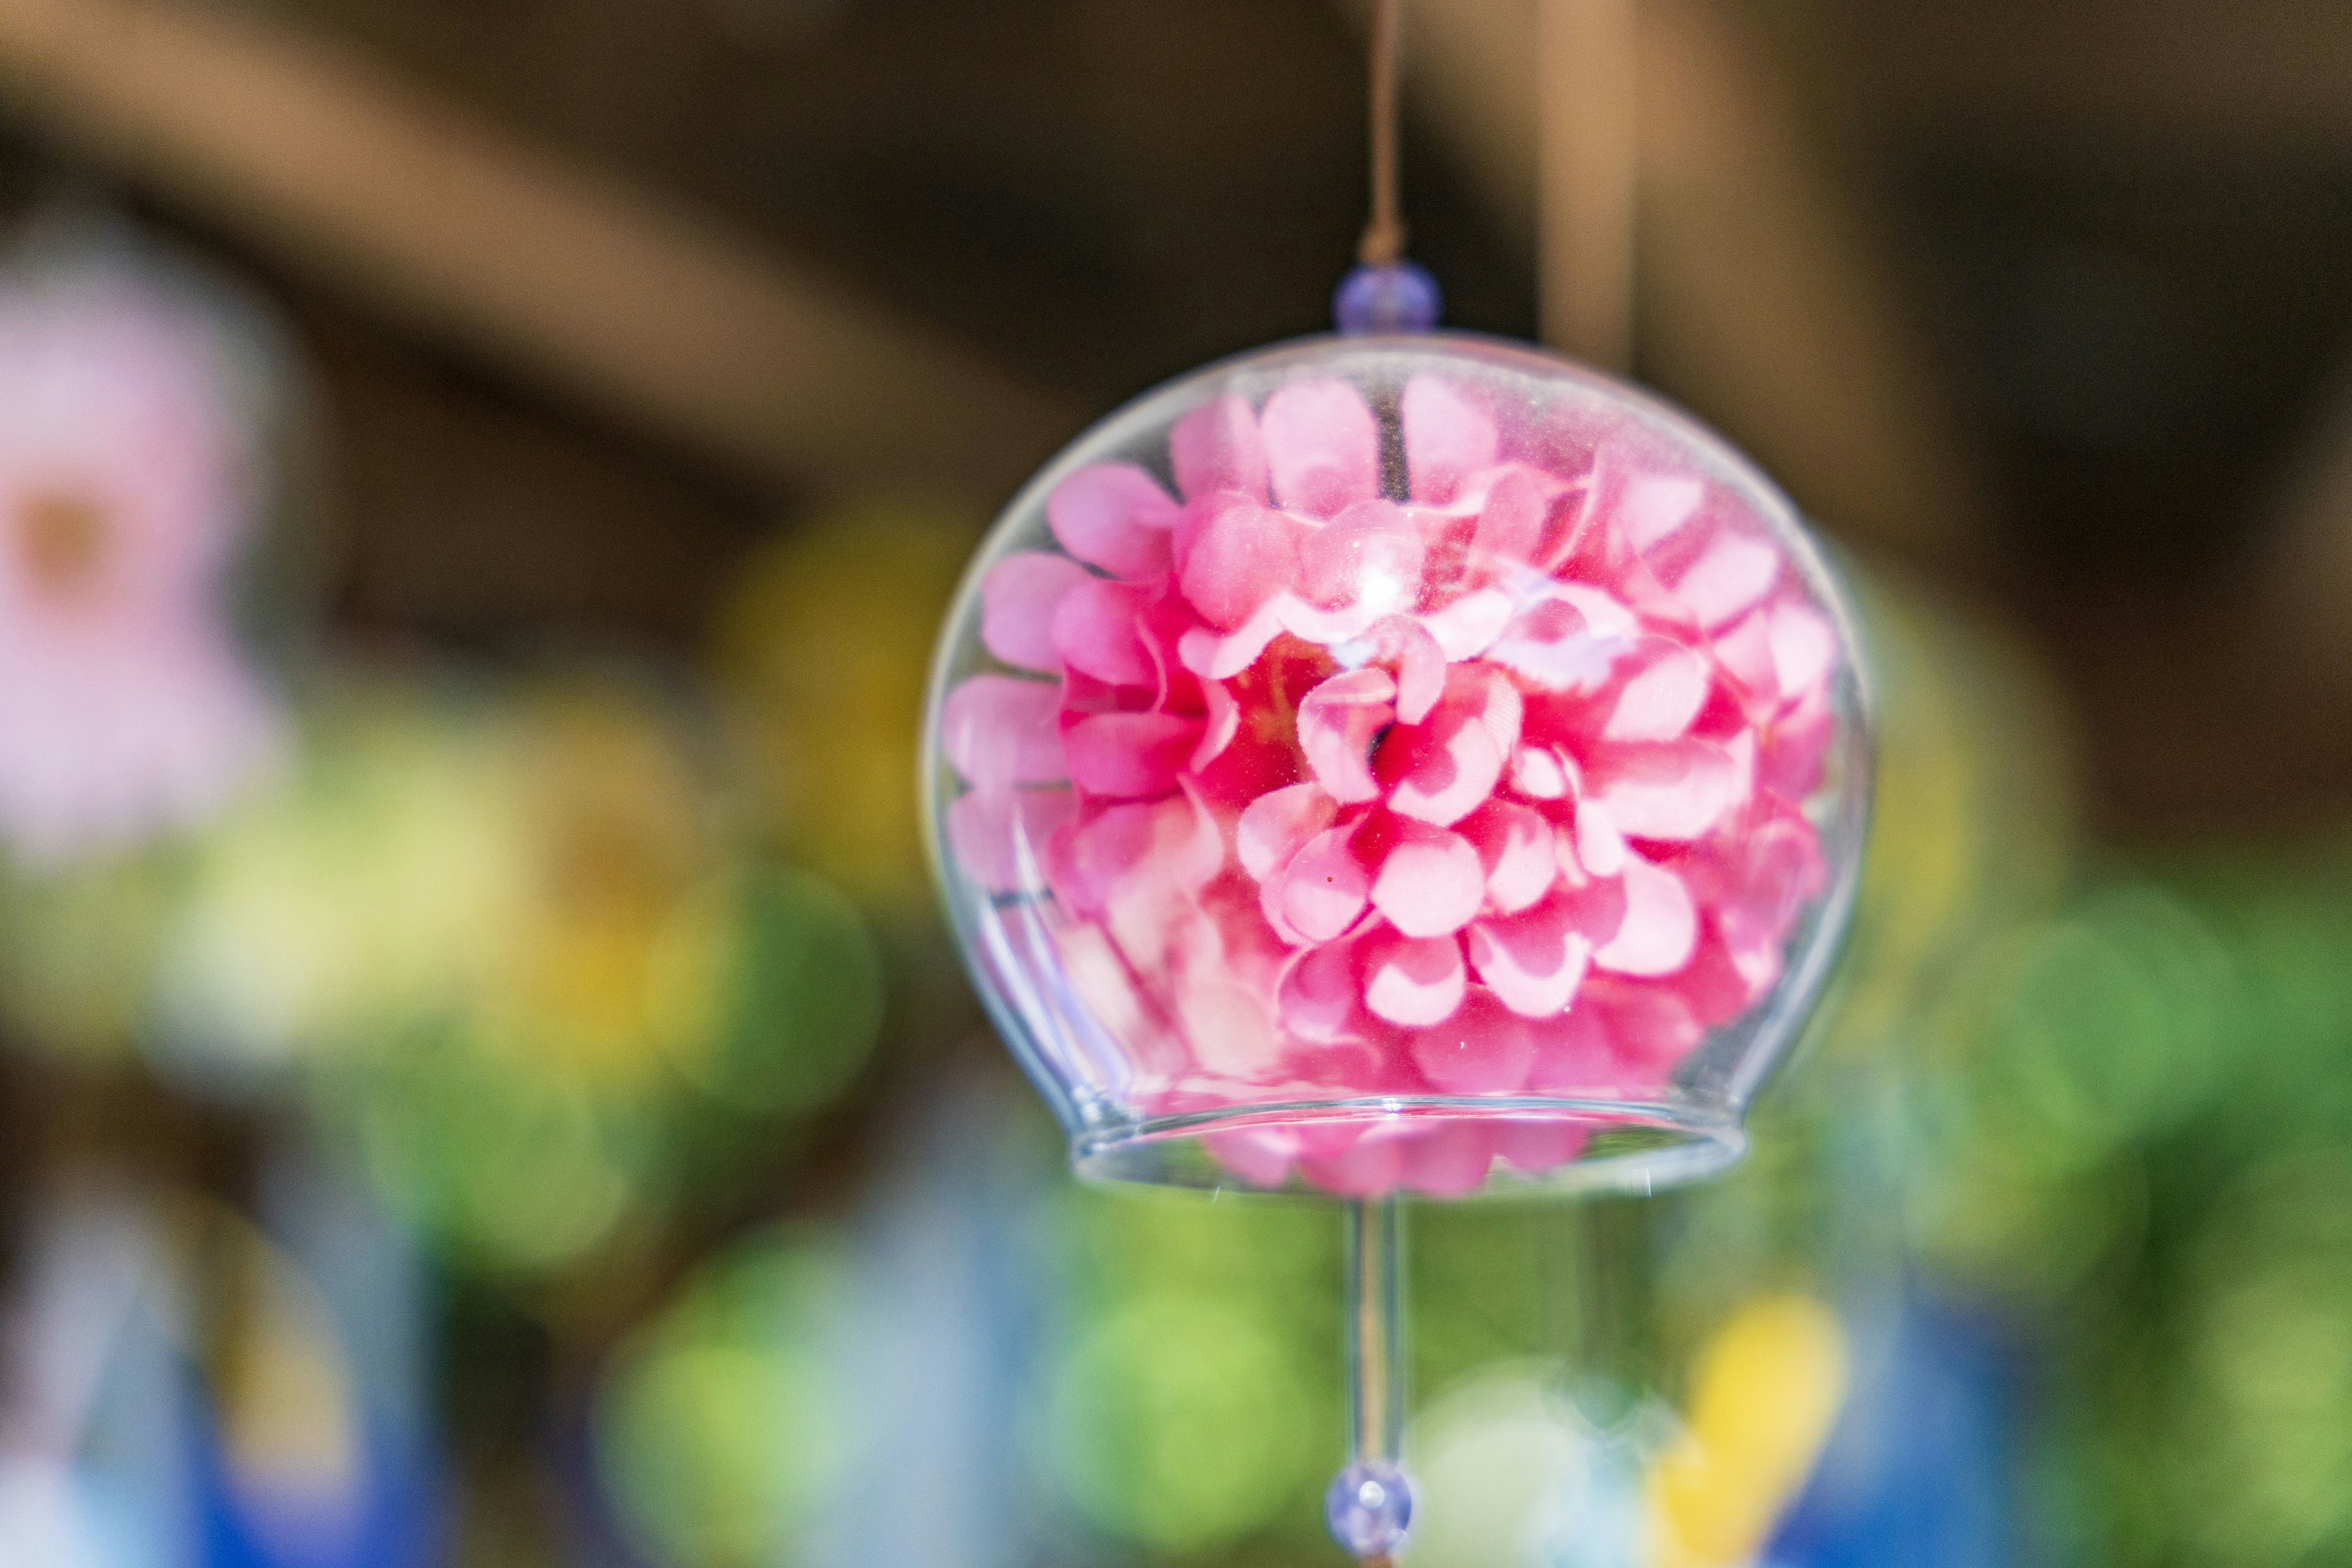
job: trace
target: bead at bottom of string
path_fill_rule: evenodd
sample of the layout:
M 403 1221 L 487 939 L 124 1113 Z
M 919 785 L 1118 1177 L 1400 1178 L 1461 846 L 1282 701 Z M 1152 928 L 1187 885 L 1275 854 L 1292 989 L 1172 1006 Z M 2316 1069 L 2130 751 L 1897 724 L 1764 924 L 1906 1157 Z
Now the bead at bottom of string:
M 1326 1498 L 1326 1520 L 1334 1540 L 1352 1555 L 1366 1562 L 1389 1559 L 1402 1547 L 1409 1532 L 1413 1509 L 1412 1482 L 1400 1467 L 1384 1460 L 1362 1459 L 1351 1464 L 1334 1479 Z

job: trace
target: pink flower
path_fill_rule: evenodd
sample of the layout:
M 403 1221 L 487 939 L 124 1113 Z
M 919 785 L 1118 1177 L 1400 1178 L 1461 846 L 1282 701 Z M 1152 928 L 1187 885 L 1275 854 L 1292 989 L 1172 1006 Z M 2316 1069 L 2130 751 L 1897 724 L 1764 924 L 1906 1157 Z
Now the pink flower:
M 91 272 L 48 281 L 0 284 L 0 846 L 37 865 L 126 846 L 215 810 L 278 752 L 282 721 L 226 627 L 220 584 L 249 521 L 252 451 L 234 410 L 238 391 L 219 335 L 201 318 L 122 272 Z
M 1754 1007 L 1779 980 L 1782 949 L 1825 872 L 1802 807 L 1833 733 L 1837 633 L 1764 527 L 1725 486 L 1675 468 L 1620 431 L 1569 458 L 1513 456 L 1473 392 L 1424 374 L 1402 395 L 1402 495 L 1387 487 L 1376 415 L 1345 382 L 1293 381 L 1258 407 L 1224 396 L 1185 416 L 1168 438 L 1175 495 L 1140 467 L 1097 464 L 1066 477 L 1046 509 L 1062 550 L 1005 556 L 982 581 L 982 643 L 1013 673 L 972 676 L 947 699 L 942 748 L 970 788 L 948 810 L 948 840 L 962 870 L 992 896 L 1043 896 L 1044 931 L 1126 1058 L 1120 1090 L 1149 1114 L 1380 1097 L 1557 1096 L 1651 1101 L 1707 1032 Z M 1217 1132 L 1211 1148 L 1244 1180 L 1303 1179 L 1334 1192 L 1464 1192 L 1485 1183 L 1496 1159 L 1533 1174 L 1579 1155 L 1585 1132 L 1559 1125 L 1416 1115 Z

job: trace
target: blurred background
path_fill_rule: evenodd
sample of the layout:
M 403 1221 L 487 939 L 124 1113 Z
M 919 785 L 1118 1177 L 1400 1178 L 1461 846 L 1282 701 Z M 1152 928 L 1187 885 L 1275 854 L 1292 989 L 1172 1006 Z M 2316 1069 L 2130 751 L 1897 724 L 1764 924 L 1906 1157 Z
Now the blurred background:
M 1321 328 L 1364 211 L 1362 7 L 1335 0 L 0 0 L 0 1564 L 6 1568 L 1234 1565 L 1330 1562 L 1317 1500 L 1339 1455 L 1336 1221 L 1315 1208 L 1083 1191 L 969 995 L 936 918 L 915 826 L 913 741 L 929 641 L 963 562 L 1013 486 L 1091 417 L 1196 362 Z M 1748 448 L 1823 525 L 1861 584 L 1885 728 L 1878 831 L 1838 1002 L 1759 1116 L 1750 1163 L 1712 1187 L 1648 1202 L 1414 1213 L 1414 1453 L 1425 1487 L 1416 1565 L 2314 1564 L 2352 1561 L 2352 7 L 2297 0 L 1414 0 L 1406 74 L 1407 216 L 1455 323 L 1629 366 Z

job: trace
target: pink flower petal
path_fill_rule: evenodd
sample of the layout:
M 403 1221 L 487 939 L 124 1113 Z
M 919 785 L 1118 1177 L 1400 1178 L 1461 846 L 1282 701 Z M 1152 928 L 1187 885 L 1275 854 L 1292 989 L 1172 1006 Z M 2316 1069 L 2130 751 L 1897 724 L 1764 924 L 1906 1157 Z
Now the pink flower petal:
M 1284 972 L 1276 989 L 1276 1010 L 1285 1027 L 1298 1039 L 1318 1045 L 1341 1044 L 1355 1039 L 1360 993 L 1352 955 L 1345 944 L 1328 943 L 1302 951 Z
M 1213 821 L 1196 801 L 1181 794 L 1158 801 L 1111 805 L 1076 821 L 1069 831 L 1066 864 L 1057 871 L 1056 893 L 1063 892 L 1061 876 L 1068 878 L 1070 903 L 1085 913 L 1096 913 L 1140 889 L 1149 899 L 1192 898 L 1218 875 L 1223 866 L 1223 844 Z
M 1299 591 L 1308 602 L 1325 609 L 1360 603 L 1375 615 L 1414 608 L 1421 597 L 1426 542 L 1394 503 L 1375 500 L 1355 505 L 1332 521 L 1304 535 L 1299 551 Z
M 1182 781 L 1179 797 L 1157 803 L 1164 842 L 1161 851 L 1171 861 L 1171 875 L 1186 889 L 1196 892 L 1225 871 L 1228 849 L 1217 821 L 1192 781 Z
M 1308 840 L 1330 826 L 1338 810 L 1329 795 L 1311 782 L 1266 792 L 1243 811 L 1236 824 L 1234 841 L 1236 856 L 1244 871 L 1261 883 L 1280 871 Z
M 1726 857 L 1733 863 L 1716 897 L 1710 900 L 1727 939 L 1736 950 L 1775 949 L 1799 919 L 1805 900 L 1818 891 L 1824 872 L 1816 829 L 1794 810 L 1786 810 L 1748 829 Z
M 1689 609 L 1702 627 L 1712 629 L 1729 622 L 1761 600 L 1773 585 L 1780 568 L 1780 551 L 1767 539 L 1727 527 L 1718 529 L 1713 542 L 1669 585 L 1671 593 Z
M 1054 831 L 1073 817 L 1077 805 L 1072 791 L 1057 788 L 1031 790 L 972 790 L 957 798 L 948 808 L 946 826 L 947 841 L 958 865 L 992 895 L 1034 892 L 1044 889 L 1046 844 Z
M 1170 531 L 1180 516 L 1178 505 L 1146 471 L 1129 463 L 1096 464 L 1075 470 L 1057 486 L 1047 502 L 1047 520 L 1055 538 L 1077 559 L 1122 577 L 1141 579 L 1166 572 L 1170 563 Z
M 1091 577 L 1064 596 L 1052 622 L 1053 647 L 1066 665 L 1112 685 L 1150 687 L 1159 684 L 1160 669 L 1144 640 L 1139 618 L 1144 598 L 1141 591 L 1126 584 Z
M 1078 563 L 1050 552 L 1023 552 L 1004 557 L 990 569 L 982 584 L 982 640 L 990 652 L 1006 664 L 1022 668 L 1058 674 L 1063 661 L 1053 645 L 1053 616 L 1067 594 L 1097 580 Z
M 1654 977 L 1676 973 L 1690 962 L 1698 938 L 1696 910 L 1686 885 L 1675 872 L 1635 855 L 1628 860 L 1622 878 L 1626 901 L 1624 919 L 1616 935 L 1593 953 L 1593 962 L 1600 967 L 1628 976 Z
M 1792 709 L 1773 721 L 1756 762 L 1758 784 L 1791 801 L 1810 797 L 1822 782 L 1828 749 L 1837 731 L 1838 719 L 1826 689 L 1817 688 Z
M 1423 374 L 1409 380 L 1402 398 L 1402 419 L 1408 473 L 1414 500 L 1438 506 L 1453 500 L 1471 474 L 1495 466 L 1500 447 L 1494 421 L 1446 381 Z
M 1637 643 L 1620 668 L 1631 666 L 1633 671 L 1622 689 L 1601 731 L 1604 739 L 1620 742 L 1662 742 L 1677 740 L 1688 731 L 1712 690 L 1713 672 L 1703 656 L 1668 638 L 1646 636 Z
M 1211 679 L 1202 681 L 1202 693 L 1206 714 L 1204 732 L 1187 764 L 1188 770 L 1196 774 L 1210 765 L 1222 754 L 1237 735 L 1241 715 L 1240 705 L 1221 679 Z
M 1080 718 L 1067 723 L 1064 736 L 1070 776 L 1084 792 L 1119 799 L 1161 795 L 1176 788 L 1178 776 L 1203 732 L 1202 720 L 1170 714 L 1115 712 Z
M 1569 517 L 1548 536 L 1538 564 L 1549 574 L 1605 585 L 1616 592 L 1626 587 L 1625 574 L 1638 560 L 1619 510 L 1629 479 L 1638 475 L 1643 466 L 1622 441 L 1604 438 L 1580 484 L 1580 498 Z
M 1572 878 L 1564 878 L 1555 897 L 1566 910 L 1572 927 L 1597 949 L 1611 942 L 1622 931 L 1629 901 L 1622 876 L 1580 881 Z M 1564 858 L 1573 859 L 1563 845 Z
M 1580 1158 L 1591 1138 L 1591 1130 L 1579 1123 L 1532 1120 L 1507 1121 L 1492 1131 L 1497 1155 L 1526 1175 L 1540 1176 Z
M 1177 484 L 1186 499 L 1196 501 L 1221 491 L 1237 492 L 1260 502 L 1268 499 L 1267 461 L 1256 418 L 1245 398 L 1231 395 L 1213 400 L 1181 418 L 1171 431 L 1169 446 Z
M 1605 976 L 1590 976 L 1575 1005 L 1560 1016 L 1530 1026 L 1536 1044 L 1536 1058 L 1527 1088 L 1532 1092 L 1596 1098 L 1616 1098 L 1622 1073 L 1620 1057 L 1610 1034 L 1607 1019 L 1597 996 L 1613 983 Z
M 1062 738 L 1055 726 L 1060 694 L 1053 684 L 999 675 L 978 675 L 962 681 L 942 704 L 940 731 L 943 753 L 959 774 L 976 788 L 987 789 L 1062 782 L 1070 776 Z
M 1551 598 L 1576 610 L 1590 635 L 1612 640 L 1631 639 L 1640 629 L 1640 617 L 1625 601 L 1601 589 L 1577 583 L 1559 583 L 1546 590 Z
M 1282 910 L 1282 900 L 1285 889 L 1282 875 L 1278 871 L 1275 876 L 1259 884 L 1259 910 L 1265 926 L 1283 947 L 1294 949 L 1310 945 L 1308 939 L 1290 926 Z
M 1604 807 L 1589 799 L 1579 803 L 1574 821 L 1575 845 L 1579 862 L 1586 872 L 1596 878 L 1614 878 L 1622 874 L 1630 851 L 1622 836 Z
M 1165 578 L 1156 584 L 1129 586 L 1136 604 L 1135 632 L 1154 674 L 1150 686 L 1154 709 L 1190 711 L 1194 706 L 1201 683 L 1191 678 L 1181 661 L 1181 637 L 1196 626 L 1195 616 Z
M 1441 827 L 1453 826 L 1486 803 L 1501 779 L 1505 755 L 1489 729 L 1475 712 L 1456 708 L 1438 712 L 1426 726 L 1399 726 L 1382 745 L 1378 777 L 1391 785 L 1388 801 L 1392 811 Z
M 1178 645 L 1178 656 L 1184 668 L 1204 680 L 1225 680 L 1239 675 L 1255 663 L 1284 628 L 1284 598 L 1270 601 L 1239 628 L 1223 637 L 1205 627 L 1193 627 L 1182 633 Z
M 1741 1015 L 1779 976 L 1779 954 L 1774 948 L 1753 949 L 1744 955 L 1735 954 L 1718 930 L 1704 926 L 1693 959 L 1671 982 L 1674 991 L 1685 999 L 1703 1026 L 1726 1023 Z
M 1661 1072 L 1669 1070 L 1699 1045 L 1706 1032 L 1685 1002 L 1674 993 L 1653 985 L 1625 984 L 1597 975 L 1587 988 L 1585 1000 L 1591 1005 L 1612 1054 L 1620 1064 Z
M 1282 628 L 1303 640 L 1332 649 L 1367 636 L 1374 624 L 1383 618 L 1370 605 L 1353 604 L 1331 610 L 1320 609 L 1297 595 L 1285 595 L 1276 599 Z
M 1769 637 L 1772 661 L 1780 691 L 1784 699 L 1796 699 L 1825 682 L 1837 657 L 1837 634 L 1827 617 L 1805 605 L 1790 604 L 1778 606 L 1770 615 Z
M 1512 763 L 1512 787 L 1531 799 L 1549 801 L 1567 797 L 1571 788 L 1570 777 L 1560 757 L 1549 749 L 1535 746 L 1523 746 L 1515 753 Z
M 1526 1025 L 1485 991 L 1471 991 L 1463 1005 L 1440 1026 L 1423 1029 L 1412 1037 L 1408 1048 L 1415 1065 L 1436 1091 L 1447 1094 L 1514 1094 L 1523 1089 L 1535 1058 L 1535 1038 Z
M 1416 937 L 1445 936 L 1461 930 L 1475 917 L 1485 894 L 1485 873 L 1474 847 L 1455 833 L 1402 819 L 1393 841 L 1388 845 L 1371 889 L 1371 902 L 1402 933 Z
M 1298 526 L 1281 514 L 1252 503 L 1225 505 L 1202 516 L 1196 529 L 1189 529 L 1181 574 L 1181 592 L 1210 626 L 1227 632 L 1242 626 L 1296 580 L 1298 569 Z
M 1379 1141 L 1384 1136 L 1385 1123 L 1366 1118 L 1312 1121 L 1297 1126 L 1297 1132 L 1302 1155 L 1318 1159 L 1334 1158 L 1359 1147 L 1367 1141 Z
M 1577 994 L 1593 953 L 1591 943 L 1572 926 L 1570 907 L 1557 902 L 1542 904 L 1519 915 L 1483 920 L 1469 927 L 1467 944 L 1470 962 L 1480 978 L 1511 1012 L 1528 1018 L 1546 1018 L 1566 1010 Z
M 1353 826 L 1330 827 L 1309 840 L 1292 858 L 1281 874 L 1279 910 L 1287 927 L 1309 942 L 1329 942 L 1345 933 L 1361 917 L 1368 900 L 1369 875 L 1351 847 Z
M 1398 1183 L 1409 1190 L 1436 1198 L 1462 1198 L 1485 1184 L 1496 1156 L 1496 1146 L 1488 1129 L 1469 1119 L 1451 1119 L 1430 1125 L 1417 1124 L 1403 1141 L 1404 1156 Z
M 1627 475 L 1619 483 L 1612 497 L 1604 497 L 1604 506 L 1613 500 L 1613 517 L 1637 551 L 1647 554 L 1696 515 L 1705 496 L 1704 482 L 1695 478 L 1637 474 Z
M 1297 724 L 1299 742 L 1309 768 L 1325 791 L 1342 804 L 1358 804 L 1376 799 L 1381 792 L 1369 763 L 1373 738 L 1394 720 L 1395 682 L 1384 669 L 1369 668 L 1333 675 L 1314 688 L 1299 704 Z
M 1379 496 L 1380 468 L 1379 434 L 1370 410 L 1356 389 L 1341 381 L 1330 379 L 1295 383 L 1275 393 L 1265 403 L 1260 420 L 1276 503 L 1317 517 L 1332 518 L 1349 507 Z
M 1517 608 L 1509 594 L 1490 587 L 1467 594 L 1439 610 L 1417 617 L 1431 634 L 1449 661 L 1459 662 L 1478 658 L 1488 650 L 1509 625 Z
M 1600 688 L 1629 650 L 1639 623 L 1633 612 L 1608 594 L 1579 584 L 1547 584 L 1537 597 L 1514 609 L 1513 618 L 1486 651 L 1486 657 L 1545 689 L 1564 692 L 1590 691 Z
M 1302 1157 L 1298 1166 L 1302 1178 L 1318 1189 L 1341 1196 L 1370 1197 L 1394 1192 L 1404 1166 L 1405 1142 L 1400 1130 L 1386 1136 L 1364 1136 L 1341 1153 L 1326 1157 Z
M 1513 914 L 1534 904 L 1551 886 L 1559 870 L 1551 826 L 1532 807 L 1494 800 L 1463 822 L 1458 830 L 1475 847 L 1486 872 L 1487 901 L 1501 913 Z
M 1054 898 L 1073 914 L 1090 919 L 1101 913 L 1109 892 L 1109 875 L 1124 867 L 1110 867 L 1091 854 L 1081 830 L 1090 825 L 1081 805 L 1081 815 L 1063 824 L 1048 837 L 1041 866 Z M 1071 951 L 1076 932 L 1066 931 L 1055 934 L 1055 944 Z
M 1448 667 L 1443 651 L 1423 626 L 1407 616 L 1391 616 L 1374 625 L 1367 634 L 1383 661 L 1392 661 L 1396 668 L 1398 720 L 1408 724 L 1420 724 L 1444 694 Z
M 1317 1091 L 1312 1098 L 1410 1091 L 1409 1074 L 1373 1047 L 1369 1037 L 1385 1029 L 1362 1011 L 1353 967 L 1344 943 L 1295 953 L 1276 984 L 1276 1014 L 1287 1034 L 1283 1070 L 1288 1077 L 1288 1092 L 1302 1088 Z M 1298 959 L 1334 955 L 1344 973 L 1344 996 L 1335 1005 L 1346 1007 L 1344 1021 L 1335 1026 L 1328 1017 L 1305 1019 L 1307 1028 L 1337 1028 L 1329 1040 L 1312 1039 L 1293 1029 L 1281 1011 L 1287 996 L 1293 1005 L 1310 1010 L 1323 1002 L 1311 1003 L 1291 993 Z M 1301 1149 L 1318 1153 L 1324 1152 L 1302 1137 Z
M 1585 773 L 1591 797 L 1602 806 L 1618 830 L 1629 837 L 1685 842 L 1702 837 L 1745 800 L 1749 781 L 1730 751 L 1712 742 L 1690 740 L 1660 744 L 1610 746 L 1595 750 Z
M 1436 1025 L 1453 1015 L 1466 993 L 1466 973 L 1459 942 L 1451 938 L 1415 940 L 1389 931 L 1366 939 L 1361 947 L 1364 1003 L 1371 1013 L 1390 1022 L 1410 1027 Z
M 1525 700 L 1518 688 L 1503 672 L 1490 668 L 1449 670 L 1446 689 L 1447 700 L 1466 703 L 1495 742 L 1501 755 L 1507 757 L 1516 751 L 1521 736 L 1525 714 Z
M 1285 1129 L 1253 1129 L 1206 1133 L 1201 1138 L 1203 1148 L 1220 1164 L 1250 1185 L 1271 1190 L 1281 1187 L 1287 1181 L 1296 1154 L 1296 1139 Z
M 1764 700 L 1762 707 L 1768 710 L 1778 703 L 1779 672 L 1772 655 L 1769 611 L 1758 610 L 1715 635 L 1712 649 L 1717 661 L 1754 697 Z
M 1515 468 L 1496 482 L 1486 497 L 1475 529 L 1475 548 L 1482 554 L 1495 561 L 1530 562 L 1540 547 L 1551 500 L 1538 479 L 1526 469 Z

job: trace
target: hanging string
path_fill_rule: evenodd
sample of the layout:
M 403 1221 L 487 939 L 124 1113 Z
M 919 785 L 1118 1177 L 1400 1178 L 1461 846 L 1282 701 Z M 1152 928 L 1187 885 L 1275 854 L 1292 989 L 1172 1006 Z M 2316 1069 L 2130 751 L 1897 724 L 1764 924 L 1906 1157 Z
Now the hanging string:
M 1369 85 L 1371 212 L 1359 247 L 1359 261 L 1367 266 L 1385 266 L 1398 261 L 1403 255 L 1406 235 L 1401 210 L 1399 78 L 1402 20 L 1402 0 L 1373 0 Z
M 1358 264 L 1342 280 L 1332 300 L 1335 325 L 1346 334 L 1423 332 L 1435 329 L 1442 314 L 1442 296 L 1435 280 L 1427 271 L 1404 258 L 1406 231 L 1402 213 L 1400 73 L 1403 0 L 1372 0 L 1369 70 L 1370 216 L 1359 246 Z

